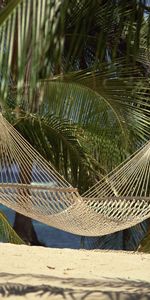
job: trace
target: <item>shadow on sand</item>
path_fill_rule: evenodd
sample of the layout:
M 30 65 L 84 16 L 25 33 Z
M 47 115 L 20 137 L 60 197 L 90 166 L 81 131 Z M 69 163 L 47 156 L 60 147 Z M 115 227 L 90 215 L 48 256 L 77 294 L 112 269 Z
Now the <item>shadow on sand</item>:
M 48 299 L 58 299 L 59 295 L 59 299 L 74 300 L 95 300 L 93 299 L 106 300 L 150 300 L 150 283 L 142 281 L 136 281 L 121 279 L 107 278 L 103 278 L 99 280 L 95 280 L 71 278 L 63 278 L 51 276 L 47 276 L 30 274 L 18 274 L 20 275 L 5 273 L 0 273 L 0 278 L 6 283 L 0 283 L 0 297 L 20 296 L 24 297 L 30 294 L 35 294 L 41 298 L 42 296 L 46 295 Z M 38 284 L 34 285 L 28 284 L 22 284 L 21 282 L 24 278 L 28 278 L 28 281 L 32 283 L 32 279 L 42 282 L 43 281 L 49 284 Z

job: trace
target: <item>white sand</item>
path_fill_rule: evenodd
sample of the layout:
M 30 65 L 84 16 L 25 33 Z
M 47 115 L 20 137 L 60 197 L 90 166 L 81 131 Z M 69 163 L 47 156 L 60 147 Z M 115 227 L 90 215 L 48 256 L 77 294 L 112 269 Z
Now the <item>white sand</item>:
M 81 299 L 92 300 L 96 299 L 105 300 L 125 300 L 130 299 L 139 300 L 143 299 L 145 300 L 150 299 L 150 254 L 128 252 L 128 253 L 117 251 L 96 251 L 61 249 L 53 249 L 41 247 L 31 247 L 22 245 L 20 246 L 8 244 L 0 244 L 0 297 L 10 295 L 9 299 L 57 299 L 76 299 Z

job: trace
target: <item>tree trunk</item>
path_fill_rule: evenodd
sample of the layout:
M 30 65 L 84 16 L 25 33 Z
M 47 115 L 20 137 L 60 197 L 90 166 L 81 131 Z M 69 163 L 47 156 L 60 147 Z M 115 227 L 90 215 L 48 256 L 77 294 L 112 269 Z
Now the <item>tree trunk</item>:
M 128 229 L 126 229 L 122 231 L 123 235 L 123 250 L 127 250 L 127 246 L 130 239 L 130 233 Z
M 16 213 L 15 218 L 13 229 L 14 227 L 14 229 L 23 241 L 29 245 L 39 245 L 44 246 L 44 244 L 43 244 L 38 240 L 37 235 L 35 231 L 34 227 L 32 223 L 32 219 L 18 213 Z

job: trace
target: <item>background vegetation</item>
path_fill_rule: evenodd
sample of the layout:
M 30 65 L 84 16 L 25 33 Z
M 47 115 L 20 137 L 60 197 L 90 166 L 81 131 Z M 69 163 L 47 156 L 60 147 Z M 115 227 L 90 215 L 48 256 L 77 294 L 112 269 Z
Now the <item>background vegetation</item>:
M 0 24 L 0 100 L 4 115 L 27 140 L 48 160 L 52 163 L 55 167 L 72 185 L 77 187 L 81 193 L 110 171 L 143 143 L 149 139 L 150 127 L 150 89 L 149 81 L 150 65 L 149 61 L 150 25 L 150 9 L 148 1 L 136 0 L 127 1 L 99 0 L 42 0 L 14 0 L 12 1 L 1 1 Z M 148 229 L 149 225 L 148 221 L 123 232 L 122 249 L 135 249 Z M 16 214 L 14 228 L 25 241 L 32 244 L 39 244 L 34 232 L 31 220 Z M 109 243 L 114 248 L 116 234 L 99 238 L 89 238 L 84 241 L 85 247 L 107 247 Z M 21 232 L 22 224 L 26 230 Z

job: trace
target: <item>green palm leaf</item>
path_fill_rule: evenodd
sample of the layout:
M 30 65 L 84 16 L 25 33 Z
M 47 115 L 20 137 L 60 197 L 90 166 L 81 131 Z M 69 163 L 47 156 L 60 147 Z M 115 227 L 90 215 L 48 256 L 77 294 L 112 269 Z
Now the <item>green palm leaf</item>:
M 61 8 L 61 1 L 38 0 L 28 1 L 23 0 L 21 1 L 11 1 L 1 14 L 0 19 L 0 39 L 1 43 L 0 56 L 1 82 L 1 100 L 6 99 L 8 92 L 8 87 L 15 84 L 17 86 L 18 96 L 18 104 L 21 101 L 22 89 L 25 84 L 30 81 L 33 90 L 35 88 L 39 75 L 40 70 L 43 64 L 46 64 L 45 58 L 45 54 L 50 46 L 53 50 L 52 59 L 59 60 L 63 43 L 63 37 L 61 37 L 62 33 L 63 21 L 62 16 L 60 16 Z M 56 31 L 60 41 L 56 40 Z M 28 96 L 32 96 L 32 90 Z M 60 20 L 62 26 L 60 28 Z M 28 105 L 30 108 L 30 100 Z
M 88 186 L 91 186 L 95 181 L 96 176 L 98 176 L 101 172 L 104 173 L 100 163 L 93 157 L 91 152 L 86 150 L 88 148 L 81 146 L 84 144 L 86 133 L 74 124 L 71 124 L 69 120 L 58 117 L 49 113 L 44 114 L 32 114 L 24 115 L 20 116 L 16 121 L 14 117 L 9 119 L 15 127 L 42 155 L 44 157 L 54 165 L 58 172 L 60 172 L 72 185 L 77 186 L 81 193 L 86 190 Z
M 8 242 L 16 244 L 24 244 L 23 240 L 18 236 L 9 223 L 5 215 L 3 214 L 5 213 L 0 212 L 0 241 L 9 243 Z
M 138 1 L 99 1 L 83 0 L 79 1 L 69 0 L 65 1 L 37 0 L 30 1 L 24 0 L 10 1 L 0 15 L 0 101 L 6 109 L 6 112 L 14 125 L 47 159 L 51 161 L 62 174 L 83 192 L 87 183 L 88 188 L 92 181 L 96 181 L 99 177 L 117 164 L 130 152 L 149 137 L 150 123 L 149 57 L 149 32 L 150 24 L 149 19 L 145 17 L 145 13 L 148 9 L 142 0 Z M 17 119 L 9 112 L 20 105 L 22 112 L 16 112 Z
M 150 253 L 150 231 L 149 229 L 146 235 L 142 240 L 140 243 L 139 248 L 138 246 L 138 251 L 141 252 L 145 252 Z
M 35 0 L 31 1 L 23 0 L 11 1 L 1 13 L 0 18 L 0 35 L 1 47 L 0 56 L 1 82 L 1 98 L 6 99 L 8 92 L 8 87 L 13 85 L 17 86 L 18 94 L 18 103 L 21 103 L 22 97 L 22 88 L 30 83 L 30 92 L 26 86 L 25 93 L 29 92 L 27 109 L 31 109 L 32 105 L 30 102 L 32 98 L 34 89 L 36 87 L 38 79 L 42 76 L 43 77 L 61 73 L 70 68 L 78 69 L 85 68 L 92 64 L 96 68 L 98 63 L 104 59 L 106 52 L 110 51 L 111 57 L 121 42 L 120 39 L 124 39 L 127 44 L 129 55 L 133 55 L 140 48 L 139 43 L 139 38 L 143 23 L 144 10 L 142 1 L 131 1 L 130 5 L 125 1 L 120 1 L 114 4 L 114 1 L 98 2 L 97 0 L 93 5 L 91 1 L 83 0 L 79 2 L 69 1 L 65 1 Z M 85 59 L 83 62 L 83 55 Z
M 66 75 L 62 78 L 57 77 L 53 80 L 48 80 L 47 83 L 41 86 L 42 93 L 44 94 L 42 102 L 48 104 L 49 109 L 57 115 L 58 114 L 64 115 L 74 122 L 91 129 L 93 125 L 93 129 L 98 132 L 102 127 L 108 128 L 108 131 L 113 128 L 114 132 L 120 128 L 120 130 L 127 141 L 131 130 L 139 140 L 143 139 L 146 140 L 149 136 L 149 119 L 150 115 L 149 111 L 150 105 L 149 81 L 142 77 L 142 70 L 137 66 L 127 66 L 124 60 L 117 60 L 116 63 L 104 63 L 101 67 L 101 71 L 96 71 L 88 70 L 76 72 Z

